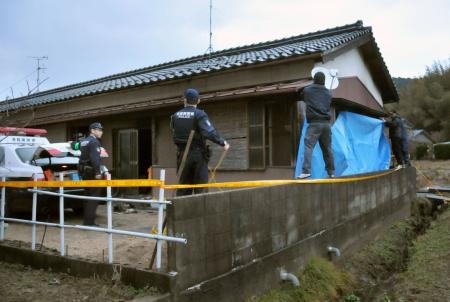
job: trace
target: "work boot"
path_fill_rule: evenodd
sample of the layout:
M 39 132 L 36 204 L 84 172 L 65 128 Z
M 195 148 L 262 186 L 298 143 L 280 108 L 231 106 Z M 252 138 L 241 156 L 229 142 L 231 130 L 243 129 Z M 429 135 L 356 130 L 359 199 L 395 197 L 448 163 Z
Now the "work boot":
M 300 179 L 304 179 L 309 177 L 312 175 L 309 173 L 301 173 L 300 175 L 295 178 Z

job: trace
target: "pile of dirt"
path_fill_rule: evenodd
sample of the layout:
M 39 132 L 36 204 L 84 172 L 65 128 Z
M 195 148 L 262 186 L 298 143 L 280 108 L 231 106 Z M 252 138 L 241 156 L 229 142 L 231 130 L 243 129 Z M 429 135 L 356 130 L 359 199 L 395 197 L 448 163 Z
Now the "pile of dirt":
M 153 294 L 158 295 L 157 291 L 152 288 L 148 289 L 137 290 L 132 287 L 124 285 L 118 282 L 109 281 L 96 278 L 78 278 L 65 274 L 42 270 L 37 270 L 17 264 L 12 264 L 0 262 L 0 301 L 5 302 L 32 301 L 37 302 L 91 302 L 89 301 L 102 302 L 127 301 L 139 296 L 147 296 Z

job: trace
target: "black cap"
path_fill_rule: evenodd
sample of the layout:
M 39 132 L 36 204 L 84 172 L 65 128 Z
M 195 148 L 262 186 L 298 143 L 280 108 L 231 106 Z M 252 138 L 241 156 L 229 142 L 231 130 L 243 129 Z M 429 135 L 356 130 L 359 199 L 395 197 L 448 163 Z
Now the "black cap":
M 92 123 L 89 127 L 89 130 L 96 129 L 102 129 L 103 131 L 103 125 L 102 127 L 101 123 L 97 122 Z

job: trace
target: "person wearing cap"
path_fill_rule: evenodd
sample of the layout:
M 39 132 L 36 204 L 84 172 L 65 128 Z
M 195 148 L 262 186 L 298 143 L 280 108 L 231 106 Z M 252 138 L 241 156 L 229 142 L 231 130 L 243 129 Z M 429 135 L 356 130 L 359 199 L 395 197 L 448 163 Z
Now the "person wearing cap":
M 206 140 L 209 140 L 221 146 L 226 150 L 229 150 L 229 145 L 219 134 L 210 121 L 207 114 L 196 107 L 200 103 L 198 90 L 190 88 L 184 91 L 184 108 L 180 110 L 171 116 L 171 128 L 173 132 L 173 141 L 177 147 L 177 172 L 180 173 L 179 180 L 179 184 L 202 184 L 208 182 L 208 166 L 209 154 Z M 194 134 L 186 159 L 184 166 L 183 171 L 178 171 L 179 170 L 191 130 L 194 130 Z M 196 188 L 194 189 L 181 189 L 177 190 L 177 196 L 190 195 L 205 192 L 204 188 Z
M 312 79 L 314 83 L 304 88 L 300 95 L 300 99 L 306 103 L 306 118 L 308 123 L 308 127 L 305 136 L 304 143 L 305 147 L 303 160 L 302 173 L 296 178 L 307 178 L 311 176 L 311 160 L 313 150 L 318 140 L 322 150 L 327 172 L 330 178 L 334 176 L 334 160 L 331 139 L 332 141 L 332 135 L 330 122 L 331 118 L 330 109 L 332 97 L 330 90 L 325 87 L 325 74 L 321 72 L 317 72 Z
M 100 171 L 101 161 L 101 144 L 99 140 L 102 136 L 103 132 L 103 126 L 98 122 L 94 122 L 89 127 L 90 135 L 80 143 L 81 154 L 78 169 L 83 180 L 89 180 L 102 179 L 102 175 Z M 96 212 L 98 202 L 93 200 L 86 200 L 84 202 L 83 225 L 96 226 L 95 222 Z M 89 196 L 99 196 L 101 191 L 100 188 L 93 187 L 86 190 Z

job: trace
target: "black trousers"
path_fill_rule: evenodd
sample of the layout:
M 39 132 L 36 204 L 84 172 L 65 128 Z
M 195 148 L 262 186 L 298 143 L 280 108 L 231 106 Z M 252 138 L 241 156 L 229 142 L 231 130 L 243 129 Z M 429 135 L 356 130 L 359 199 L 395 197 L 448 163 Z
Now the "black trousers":
M 96 213 L 97 207 L 99 202 L 95 200 L 84 200 L 83 209 L 83 224 L 86 225 L 94 225 L 95 223 Z M 88 187 L 90 188 L 85 188 L 85 195 L 88 196 L 92 196 L 96 197 L 101 196 L 101 188 L 93 187 Z M 84 180 L 95 180 L 95 176 L 94 173 L 83 173 L 81 176 L 83 181 Z
M 186 159 L 185 165 L 180 177 L 179 184 L 199 184 L 208 183 L 208 160 L 206 157 L 205 152 L 199 149 L 195 148 L 191 148 Z M 204 193 L 207 190 L 204 188 L 190 188 L 188 189 L 178 189 L 176 195 L 181 196 Z M 180 167 L 183 155 L 183 151 L 181 149 L 177 154 L 177 172 Z
M 397 164 L 398 165 L 403 165 L 404 163 L 403 153 L 402 146 L 402 139 L 397 137 L 392 137 L 391 140 L 392 150 L 394 154 Z
M 323 155 L 328 175 L 333 175 L 335 170 L 334 166 L 334 162 L 332 146 L 332 138 L 331 127 L 329 122 L 325 121 L 326 122 L 311 122 L 308 126 L 304 141 L 305 142 L 304 159 L 302 170 L 302 173 L 311 174 L 311 164 L 312 152 L 318 140 L 319 142 Z

